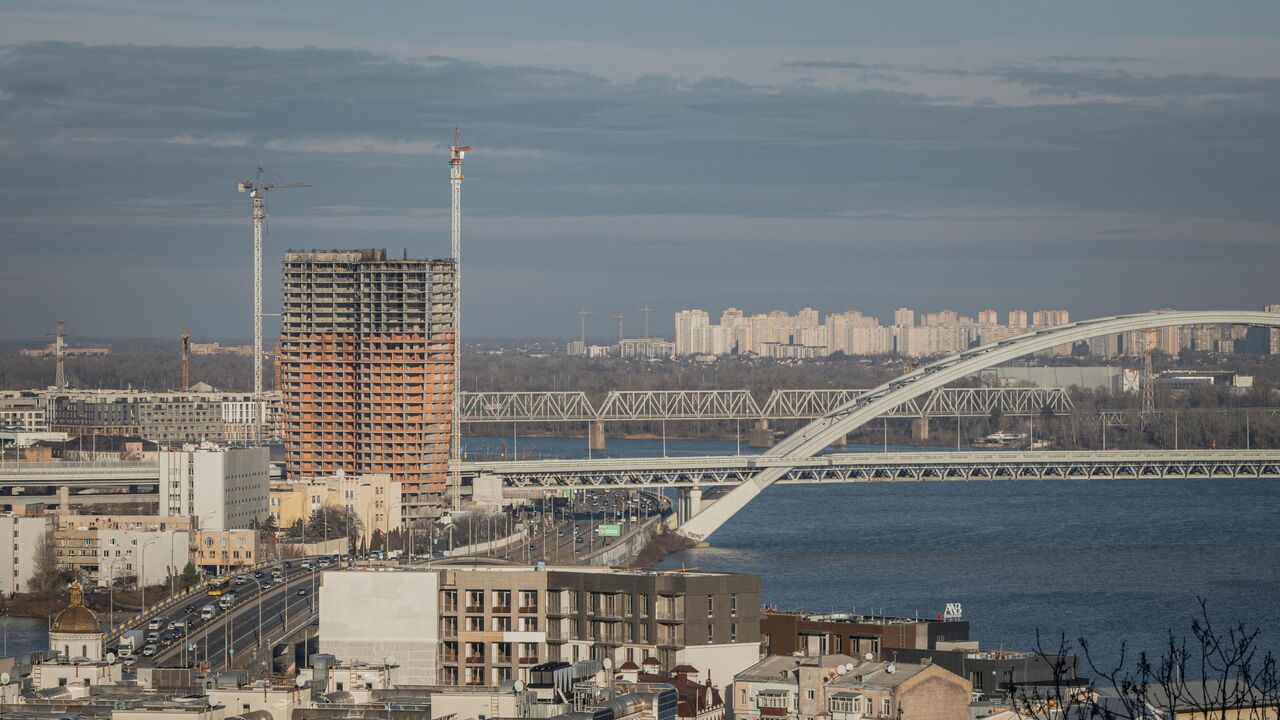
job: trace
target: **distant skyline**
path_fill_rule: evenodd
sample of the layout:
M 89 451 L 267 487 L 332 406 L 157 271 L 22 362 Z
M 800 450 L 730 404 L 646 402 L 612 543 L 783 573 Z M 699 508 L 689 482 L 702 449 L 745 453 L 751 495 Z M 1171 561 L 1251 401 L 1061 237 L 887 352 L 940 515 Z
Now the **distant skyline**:
M 886 319 L 896 309 L 1067 308 L 1076 319 L 1162 307 L 1254 309 L 1280 301 L 1280 6 L 1264 3 L 1131 2 L 905 2 L 882 6 L 842 3 L 658 2 L 637 6 L 581 2 L 383 3 L 373 9 L 340 2 L 220 3 L 56 0 L 0 7 L 0 302 L 7 310 L 0 337 L 41 337 L 62 317 L 79 337 L 171 337 L 185 325 L 199 338 L 249 337 L 250 234 L 248 201 L 234 186 L 257 167 L 316 187 L 271 196 L 265 305 L 278 309 L 280 260 L 284 249 L 381 247 L 423 258 L 448 255 L 447 145 L 457 124 L 470 145 L 464 186 L 463 333 L 470 338 L 577 336 L 579 307 L 591 308 L 590 336 L 616 336 L 615 312 L 639 333 L 641 306 L 652 306 L 651 330 L 670 337 L 673 312 L 687 308 L 859 310 Z

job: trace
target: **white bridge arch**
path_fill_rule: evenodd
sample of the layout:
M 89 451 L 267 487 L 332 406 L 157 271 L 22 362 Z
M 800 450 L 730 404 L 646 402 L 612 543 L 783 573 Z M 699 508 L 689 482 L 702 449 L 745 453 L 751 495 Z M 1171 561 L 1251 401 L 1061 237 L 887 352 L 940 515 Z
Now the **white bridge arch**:
M 1112 334 L 1174 326 L 1223 324 L 1280 327 L 1280 313 L 1253 311 L 1157 311 L 1146 313 L 1094 319 L 1041 329 L 968 350 L 927 365 L 870 390 L 813 421 L 775 445 L 765 455 L 800 458 L 811 457 L 860 427 L 907 401 L 981 370 L 1060 345 Z M 695 540 L 705 539 L 767 487 L 788 473 L 788 467 L 770 467 L 758 473 L 703 509 L 678 528 L 679 533 Z

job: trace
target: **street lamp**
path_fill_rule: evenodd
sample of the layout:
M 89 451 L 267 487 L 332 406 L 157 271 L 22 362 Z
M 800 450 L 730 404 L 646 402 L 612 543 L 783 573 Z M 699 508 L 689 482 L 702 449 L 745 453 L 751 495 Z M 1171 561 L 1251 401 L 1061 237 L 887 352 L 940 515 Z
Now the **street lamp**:
M 262 624 L 263 617 L 262 612 L 262 598 L 264 591 L 261 583 L 257 578 L 252 575 L 247 574 L 243 576 L 249 580 L 253 581 L 258 588 L 257 601 L 258 627 L 258 633 L 256 646 L 260 651 L 263 639 Z M 287 582 L 286 584 L 286 604 L 287 602 Z M 233 623 L 233 620 L 228 621 Z
M 160 538 L 154 538 L 144 542 L 141 547 L 139 562 L 139 580 L 138 584 L 141 592 L 141 608 L 142 612 L 146 612 L 147 606 L 145 600 L 145 560 L 146 548 L 160 540 Z

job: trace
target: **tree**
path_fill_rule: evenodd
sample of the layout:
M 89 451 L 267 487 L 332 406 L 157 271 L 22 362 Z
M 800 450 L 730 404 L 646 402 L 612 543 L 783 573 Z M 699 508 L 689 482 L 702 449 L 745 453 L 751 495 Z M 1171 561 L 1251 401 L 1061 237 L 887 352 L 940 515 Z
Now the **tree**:
M 325 505 L 313 511 L 307 523 L 306 530 L 307 539 L 316 540 L 336 539 L 346 537 L 354 541 L 361 529 L 361 521 L 354 511 L 333 505 Z
M 385 541 L 382 531 L 379 529 L 375 529 L 372 534 L 369 544 L 369 551 L 380 551 L 384 549 Z
M 1072 657 L 1064 637 L 1056 654 L 1037 649 L 1039 656 L 1053 668 L 1053 683 L 1011 689 L 1014 707 L 1022 717 L 1040 720 L 1111 719 L 1157 720 L 1176 716 L 1197 717 L 1206 720 L 1274 720 L 1280 712 L 1280 668 L 1274 655 L 1259 648 L 1260 631 L 1238 623 L 1222 630 L 1215 627 L 1202 598 L 1200 615 L 1191 621 L 1191 638 L 1177 636 L 1171 631 L 1161 654 L 1154 658 L 1143 651 L 1130 663 L 1122 643 L 1116 663 L 1104 664 L 1091 651 L 1087 639 L 1078 640 L 1095 681 L 1082 680 L 1062 658 Z
M 1001 429 L 1003 417 L 1003 412 L 1000 407 L 997 406 L 992 408 L 989 417 L 989 423 L 990 429 L 994 432 L 998 431 Z
M 31 591 L 42 597 L 52 597 L 60 593 L 63 585 L 63 578 L 58 564 L 56 550 L 56 542 L 53 529 L 49 528 L 38 542 L 35 555 L 35 570 L 31 583 Z
M 189 589 L 199 583 L 201 579 L 201 573 L 192 562 L 188 561 L 178 579 L 178 585 L 183 590 Z

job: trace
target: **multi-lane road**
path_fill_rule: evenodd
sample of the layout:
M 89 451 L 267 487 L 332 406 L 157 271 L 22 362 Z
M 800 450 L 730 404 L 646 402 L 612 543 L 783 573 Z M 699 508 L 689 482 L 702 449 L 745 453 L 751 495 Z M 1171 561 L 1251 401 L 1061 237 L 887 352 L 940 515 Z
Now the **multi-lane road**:
M 143 667 L 182 667 L 199 664 L 213 670 L 239 666 L 235 659 L 251 656 L 258 647 L 274 642 L 314 620 L 317 610 L 320 567 L 304 568 L 301 561 L 295 559 L 288 568 L 282 568 L 286 576 L 275 581 L 270 589 L 260 593 L 261 584 L 272 580 L 269 570 L 261 570 L 263 577 L 257 577 L 251 572 L 244 574 L 245 579 L 241 585 L 232 580 L 224 589 L 225 593 L 236 592 L 236 601 L 230 609 L 220 611 L 210 620 L 201 620 L 201 610 L 206 604 L 218 604 L 219 596 L 193 596 L 187 605 L 179 605 L 158 618 L 160 635 L 169 633 L 172 639 L 161 643 L 157 653 L 148 657 L 138 656 L 137 665 Z
M 538 501 L 524 512 L 524 519 L 530 529 L 528 542 L 513 544 L 498 552 L 498 556 L 507 559 L 528 562 L 541 560 L 555 564 L 571 564 L 583 556 L 617 540 L 612 537 L 601 537 L 595 530 L 601 525 L 617 524 L 625 536 L 632 524 L 642 522 L 662 511 L 663 501 L 651 493 L 602 490 L 584 492 L 567 504 L 556 505 L 545 500 Z

